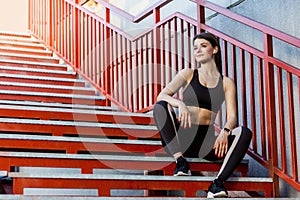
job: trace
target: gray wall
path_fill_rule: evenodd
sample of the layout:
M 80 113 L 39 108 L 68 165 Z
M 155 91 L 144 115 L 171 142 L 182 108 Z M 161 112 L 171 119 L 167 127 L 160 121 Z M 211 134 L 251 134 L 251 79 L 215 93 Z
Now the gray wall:
M 241 3 L 230 9 L 233 11 L 244 16 L 266 25 L 272 27 L 285 33 L 295 37 L 300 38 L 300 28 L 299 24 L 300 16 L 299 10 L 300 10 L 300 0 L 272 0 L 274 1 L 266 0 L 242 0 Z M 231 36 L 241 40 L 252 46 L 256 47 L 261 50 L 263 49 L 263 42 L 262 44 L 263 35 L 259 32 L 222 16 L 218 15 L 218 16 L 212 18 L 208 23 L 225 33 Z M 300 49 L 275 40 L 274 43 L 275 47 L 274 52 L 274 56 L 281 59 L 286 62 L 300 69 Z
M 233 11 L 244 16 L 255 20 L 256 21 L 277 29 L 295 37 L 300 38 L 300 28 L 299 24 L 300 14 L 299 12 L 300 8 L 300 0 L 244 0 L 234 7 L 230 8 Z M 221 31 L 260 50 L 263 50 L 263 34 L 244 25 L 240 24 L 220 15 L 214 15 L 207 23 Z M 274 56 L 290 64 L 295 67 L 300 69 L 300 49 L 288 44 L 274 40 Z M 283 197 L 300 197 L 300 192 L 294 189 L 280 180 L 280 195 Z M 268 172 L 251 159 L 250 164 L 250 175 L 255 176 L 260 175 L 267 176 Z M 295 98 L 295 103 L 294 107 L 295 111 L 296 124 L 300 124 L 300 114 L 298 98 Z M 294 96 L 299 96 L 299 85 L 297 77 L 293 77 L 294 91 Z M 297 139 L 299 141 L 300 135 L 300 127 L 296 127 Z M 296 146 L 300 147 L 300 143 L 298 142 Z M 289 146 L 286 152 L 290 152 Z M 286 82 L 285 78 L 283 78 L 283 82 Z M 287 97 L 286 92 L 283 96 Z M 300 159 L 298 156 L 298 164 Z M 292 166 L 288 166 L 289 170 Z M 289 132 L 287 128 L 287 135 Z M 278 121 L 277 125 L 279 125 Z

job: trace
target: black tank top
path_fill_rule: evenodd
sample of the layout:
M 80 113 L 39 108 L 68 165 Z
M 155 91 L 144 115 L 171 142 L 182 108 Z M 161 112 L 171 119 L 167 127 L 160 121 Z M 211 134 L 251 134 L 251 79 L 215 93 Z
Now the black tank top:
M 186 89 L 183 93 L 183 102 L 188 106 L 193 106 L 207 109 L 212 111 L 216 113 L 218 112 L 221 106 L 221 105 L 225 99 L 225 95 L 223 87 L 223 76 L 221 75 L 218 82 L 217 86 L 213 88 L 208 88 L 202 85 L 199 81 L 198 75 L 198 71 L 196 68 L 194 71 L 193 77 L 191 81 Z

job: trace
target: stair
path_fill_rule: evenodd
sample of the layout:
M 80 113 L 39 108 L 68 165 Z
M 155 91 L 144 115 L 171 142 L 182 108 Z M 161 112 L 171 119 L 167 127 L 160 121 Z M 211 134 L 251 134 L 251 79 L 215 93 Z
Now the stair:
M 178 190 L 185 191 L 179 196 L 186 197 L 195 197 L 198 190 L 202 191 L 199 196 L 205 196 L 205 191 L 215 176 L 202 176 L 200 172 L 211 174 L 216 173 L 222 165 L 218 162 L 209 162 L 202 159 L 189 159 L 192 168 L 197 176 L 187 177 L 173 177 L 172 175 L 175 164 L 162 148 L 157 130 L 151 113 L 130 113 L 124 112 L 113 106 L 105 106 L 106 99 L 77 74 L 30 35 L 0 32 L 0 169 L 1 175 L 12 183 L 11 195 L 5 197 L 18 199 L 30 193 L 28 188 L 61 189 L 61 190 L 76 189 L 84 190 L 88 189 L 97 190 L 89 197 L 101 196 L 108 197 L 114 195 L 112 191 L 117 190 L 121 196 L 133 196 L 156 195 L 167 196 L 169 190 Z M 230 191 L 260 191 L 267 197 L 272 196 L 272 180 L 268 178 L 247 177 L 248 167 L 248 161 L 244 160 L 238 167 L 235 174 L 238 177 L 231 177 L 226 186 Z M 38 197 L 47 199 L 51 198 L 42 192 Z M 76 194 L 78 199 L 86 197 Z M 246 193 L 241 193 L 247 197 L 250 196 Z

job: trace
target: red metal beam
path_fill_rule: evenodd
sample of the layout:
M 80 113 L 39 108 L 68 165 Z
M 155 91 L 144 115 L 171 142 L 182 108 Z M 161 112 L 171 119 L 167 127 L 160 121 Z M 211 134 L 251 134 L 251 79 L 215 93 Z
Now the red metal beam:
M 300 39 L 297 38 L 289 35 L 285 33 L 265 25 L 261 23 L 255 21 L 251 19 L 238 14 L 231 11 L 218 5 L 206 0 L 201 0 L 201 5 L 205 7 L 232 19 L 236 21 L 244 24 L 255 29 L 272 36 L 277 38 L 283 41 L 296 47 L 300 48 Z

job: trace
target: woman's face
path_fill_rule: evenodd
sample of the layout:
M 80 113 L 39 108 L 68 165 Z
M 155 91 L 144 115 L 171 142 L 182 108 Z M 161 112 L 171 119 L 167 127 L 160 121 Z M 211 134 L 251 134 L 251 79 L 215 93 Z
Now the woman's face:
M 203 64 L 208 62 L 212 60 L 213 60 L 213 54 L 215 54 L 217 50 L 217 47 L 214 48 L 209 41 L 206 40 L 201 38 L 202 39 L 196 39 L 194 42 L 194 57 L 197 63 L 199 63 Z

